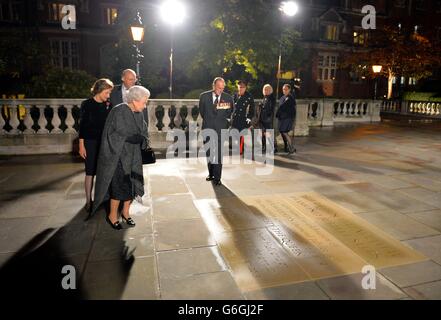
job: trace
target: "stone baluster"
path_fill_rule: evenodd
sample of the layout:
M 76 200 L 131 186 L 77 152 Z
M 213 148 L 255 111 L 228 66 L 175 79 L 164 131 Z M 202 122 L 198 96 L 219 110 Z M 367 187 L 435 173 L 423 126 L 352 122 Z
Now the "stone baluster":
M 59 105 L 51 105 L 53 112 L 52 124 L 53 128 L 51 132 L 51 133 L 58 134 L 62 133 L 64 132 L 60 129 L 61 121 L 61 120 L 59 116 Z
M 163 121 L 162 121 L 164 126 L 162 129 L 163 132 L 168 132 L 170 129 L 170 123 L 171 121 L 169 113 L 170 113 L 171 105 L 169 104 L 165 105 L 163 105 L 164 110 L 164 114 Z
M 39 128 L 37 132 L 39 134 L 46 134 L 50 132 L 46 129 L 47 124 L 47 120 L 44 114 L 44 111 L 46 107 L 45 105 L 38 105 L 39 113 L 39 117 L 38 122 Z
M 0 110 L 0 135 L 4 135 L 6 133 L 6 129 L 5 131 L 4 128 L 6 124 L 5 119 L 3 117 L 3 112 L 1 112 L 1 107 Z
M 76 133 L 76 132 L 75 128 L 74 130 L 75 120 L 72 114 L 73 105 L 65 105 L 65 107 L 67 112 L 66 121 L 65 119 L 66 128 L 65 133 Z
M 18 127 L 20 124 L 18 117 L 18 114 L 17 109 L 18 109 L 17 105 L 13 105 L 9 107 L 10 113 L 9 125 L 13 128 L 8 132 L 8 134 L 15 135 L 21 133 Z
M 157 104 L 151 104 L 149 105 L 148 106 L 148 131 L 151 132 L 158 132 L 158 126 L 157 128 L 158 120 L 156 116 L 156 112 Z
M 31 116 L 31 112 L 32 106 L 28 105 L 26 107 L 26 112 L 24 120 L 25 129 L 23 133 L 26 134 L 34 134 L 35 132 L 35 130 L 31 127 L 34 125 L 34 121 Z
M 180 129 L 181 129 L 182 120 L 181 116 L 182 102 L 180 101 L 175 104 L 176 111 L 176 115 L 174 119 L 175 128 Z

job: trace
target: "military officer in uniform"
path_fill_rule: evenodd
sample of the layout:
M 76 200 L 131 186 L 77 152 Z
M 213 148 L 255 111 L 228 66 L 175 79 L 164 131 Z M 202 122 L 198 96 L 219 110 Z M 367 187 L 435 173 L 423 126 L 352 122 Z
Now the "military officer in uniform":
M 224 142 L 222 139 L 222 130 L 228 130 L 231 121 L 231 117 L 234 105 L 233 97 L 228 94 L 223 92 L 225 87 L 225 79 L 218 77 L 213 80 L 213 90 L 202 93 L 199 100 L 199 110 L 203 121 L 202 126 L 205 148 L 210 144 L 210 147 L 206 151 L 207 161 L 209 173 L 205 181 L 213 181 L 215 185 L 221 185 L 223 146 Z M 217 134 L 217 143 L 210 143 L 210 137 L 206 132 L 204 135 L 204 129 L 213 129 Z
M 247 90 L 247 82 L 240 80 L 238 83 L 238 92 L 234 96 L 234 109 L 232 119 L 232 128 L 236 129 L 240 132 L 245 129 L 250 127 L 250 124 L 254 116 L 255 110 L 255 106 L 253 97 Z M 240 138 L 240 153 L 243 154 L 244 138 L 242 135 Z

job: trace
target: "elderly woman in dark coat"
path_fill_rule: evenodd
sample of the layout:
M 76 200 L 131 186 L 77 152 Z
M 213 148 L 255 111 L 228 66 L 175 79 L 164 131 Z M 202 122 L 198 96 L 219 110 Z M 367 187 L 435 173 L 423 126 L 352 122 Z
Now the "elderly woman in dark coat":
M 295 128 L 292 127 L 296 117 L 296 102 L 294 97 L 291 93 L 291 87 L 289 84 L 285 84 L 282 89 L 284 95 L 280 98 L 279 103 L 279 108 L 276 115 L 279 121 L 279 131 L 281 134 L 284 141 L 285 147 L 285 152 L 289 152 L 291 154 L 295 152 L 294 144 L 291 138 L 288 133 Z
M 112 109 L 108 117 L 104 128 L 98 164 L 95 194 L 95 199 L 92 213 L 94 213 L 102 203 L 110 198 L 110 212 L 106 220 L 113 228 L 118 230 L 122 229 L 118 216 L 118 209 L 121 201 L 123 205 L 121 215 L 123 220 L 130 226 L 134 226 L 135 223 L 129 215 L 129 209 L 134 198 L 144 196 L 144 185 L 142 163 L 141 149 L 148 149 L 148 137 L 147 124 L 144 120 L 142 111 L 144 110 L 150 96 L 150 92 L 146 88 L 139 86 L 133 86 L 129 91 L 127 95 L 127 103 L 120 104 Z

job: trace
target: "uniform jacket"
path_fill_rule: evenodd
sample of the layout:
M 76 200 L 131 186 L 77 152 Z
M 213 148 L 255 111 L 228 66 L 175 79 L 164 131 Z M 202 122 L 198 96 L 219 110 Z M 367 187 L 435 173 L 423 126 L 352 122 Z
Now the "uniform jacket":
M 251 94 L 247 90 L 242 97 L 235 93 L 234 99 L 234 103 L 235 102 L 232 120 L 232 128 L 236 128 L 240 131 L 250 126 L 249 125 L 246 120 L 248 119 L 252 120 L 255 112 L 255 107 L 254 100 Z
M 217 131 L 220 138 L 220 133 L 222 129 L 228 129 L 229 127 L 234 106 L 234 102 L 233 97 L 226 93 L 222 93 L 219 99 L 219 104 L 216 106 L 214 106 L 213 101 L 213 91 L 211 90 L 201 94 L 199 100 L 199 110 L 203 121 L 202 125 L 202 129 L 213 129 Z

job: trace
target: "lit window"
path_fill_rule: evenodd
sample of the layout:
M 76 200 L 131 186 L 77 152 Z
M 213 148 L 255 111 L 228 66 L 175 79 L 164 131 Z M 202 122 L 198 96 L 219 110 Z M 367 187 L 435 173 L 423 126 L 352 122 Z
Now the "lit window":
M 79 42 L 72 40 L 50 40 L 51 58 L 51 65 L 62 68 L 77 69 L 79 68 Z
M 368 34 L 366 31 L 362 30 L 355 30 L 353 34 L 353 43 L 356 45 L 366 45 L 367 43 L 368 38 Z
M 62 13 L 62 8 L 66 5 L 63 3 L 50 3 L 49 6 L 49 21 L 58 22 L 62 20 L 64 16 Z
M 337 55 L 324 54 L 320 54 L 318 57 L 318 61 L 317 78 L 319 80 L 335 80 L 337 75 L 337 59 L 338 59 Z
M 107 25 L 114 25 L 118 17 L 118 9 L 116 8 L 105 8 L 104 11 L 104 23 Z
M 329 41 L 338 41 L 339 39 L 338 29 L 338 25 L 334 24 L 326 24 L 328 25 L 324 25 L 321 27 L 322 33 L 322 39 Z

